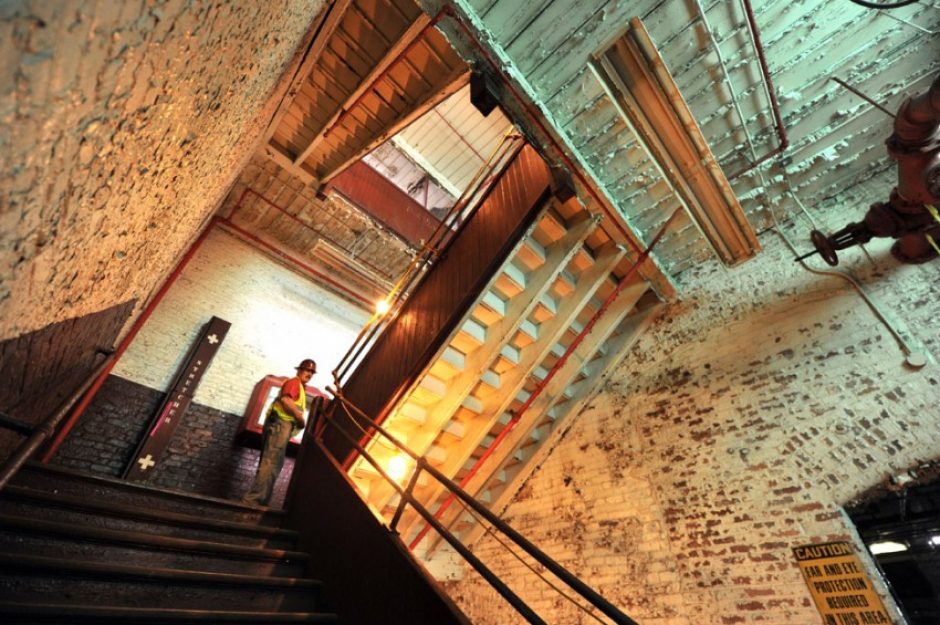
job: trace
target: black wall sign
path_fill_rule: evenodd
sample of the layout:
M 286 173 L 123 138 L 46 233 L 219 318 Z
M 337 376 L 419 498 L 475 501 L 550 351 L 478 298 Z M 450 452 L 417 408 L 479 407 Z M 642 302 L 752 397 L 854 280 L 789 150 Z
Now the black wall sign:
M 178 423 L 191 402 L 203 374 L 218 350 L 230 327 L 231 323 L 213 316 L 203 329 L 190 351 L 189 355 L 171 387 L 170 391 L 160 408 L 152 418 L 143 439 L 139 444 L 131 462 L 125 468 L 123 476 L 127 480 L 144 481 L 155 471 Z

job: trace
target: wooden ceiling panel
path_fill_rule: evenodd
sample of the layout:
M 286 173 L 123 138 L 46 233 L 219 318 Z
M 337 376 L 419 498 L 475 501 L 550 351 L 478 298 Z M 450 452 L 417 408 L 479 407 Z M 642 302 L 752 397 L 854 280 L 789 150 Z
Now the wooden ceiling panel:
M 290 160 L 321 182 L 326 181 L 451 93 L 466 80 L 467 67 L 412 0 L 357 0 L 336 3 L 324 23 L 325 27 L 312 46 L 317 57 L 308 63 L 309 73 L 291 103 L 279 117 L 269 141 Z

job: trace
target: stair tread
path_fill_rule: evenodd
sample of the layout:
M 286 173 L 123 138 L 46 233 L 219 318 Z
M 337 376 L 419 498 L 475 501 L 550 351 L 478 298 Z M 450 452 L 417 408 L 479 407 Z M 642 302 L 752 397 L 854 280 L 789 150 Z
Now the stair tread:
M 246 512 L 262 513 L 278 516 L 284 516 L 284 511 L 280 509 L 251 505 L 238 501 L 161 487 L 138 483 L 107 476 L 94 474 L 56 465 L 46 465 L 36 462 L 28 462 L 22 469 L 64 475 L 103 484 L 124 490 L 153 494 L 198 503 L 208 503 L 218 506 Z
M 0 492 L 0 497 L 11 495 L 17 497 L 39 500 L 91 512 L 103 513 L 112 516 L 130 517 L 143 520 L 168 522 L 206 529 L 214 529 L 272 537 L 274 536 L 293 540 L 299 536 L 297 531 L 255 524 L 214 519 L 177 512 L 152 509 L 147 510 L 123 503 L 101 502 L 90 499 L 19 486 L 10 485 Z
M 333 623 L 338 621 L 337 614 L 325 612 L 267 612 L 154 608 L 103 606 L 96 605 L 0 602 L 0 614 L 23 613 L 34 615 L 61 615 L 65 616 L 149 620 L 156 622 L 164 622 L 169 619 L 178 620 L 203 621 L 212 623 L 225 622 L 243 622 L 247 623 L 270 622 L 299 623 Z
M 240 585 L 290 589 L 319 589 L 322 585 L 322 581 L 292 577 L 277 577 L 146 567 L 95 562 L 77 561 L 70 559 L 39 556 L 0 554 L 0 570 L 47 570 L 62 574 L 85 574 L 106 577 L 134 578 L 139 581 L 156 582 L 171 581 L 217 585 L 236 586 Z
M 122 530 L 87 526 L 83 527 L 72 524 L 24 517 L 17 515 L 0 514 L 0 527 L 35 533 L 52 534 L 82 540 L 137 545 L 164 550 L 171 550 L 239 556 L 246 558 L 265 560 L 296 560 L 304 561 L 310 558 L 307 553 L 297 551 L 247 546 L 203 540 L 197 540 Z

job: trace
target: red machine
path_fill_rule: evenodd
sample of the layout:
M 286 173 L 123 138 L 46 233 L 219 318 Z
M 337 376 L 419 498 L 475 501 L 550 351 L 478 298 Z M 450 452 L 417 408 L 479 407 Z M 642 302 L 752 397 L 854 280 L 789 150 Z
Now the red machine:
M 891 237 L 897 239 L 891 250 L 895 258 L 905 263 L 923 263 L 940 256 L 940 153 L 940 75 L 927 92 L 906 100 L 900 107 L 894 123 L 894 132 L 886 142 L 889 154 L 898 162 L 898 184 L 892 191 L 887 202 L 872 204 L 863 221 L 852 223 L 828 236 L 817 230 L 812 230 L 811 239 L 817 252 L 831 266 L 839 264 L 836 251 L 869 241 L 875 237 Z

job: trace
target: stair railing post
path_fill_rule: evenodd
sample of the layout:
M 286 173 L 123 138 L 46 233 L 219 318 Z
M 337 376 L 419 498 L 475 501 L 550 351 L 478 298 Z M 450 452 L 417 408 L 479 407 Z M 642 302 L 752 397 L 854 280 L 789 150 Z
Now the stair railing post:
M 399 523 L 405 507 L 411 498 L 420 473 L 424 467 L 422 465 L 426 462 L 423 457 L 418 459 L 414 470 L 405 490 L 405 495 L 401 497 L 398 505 L 390 525 L 390 531 L 397 534 L 397 524 Z

